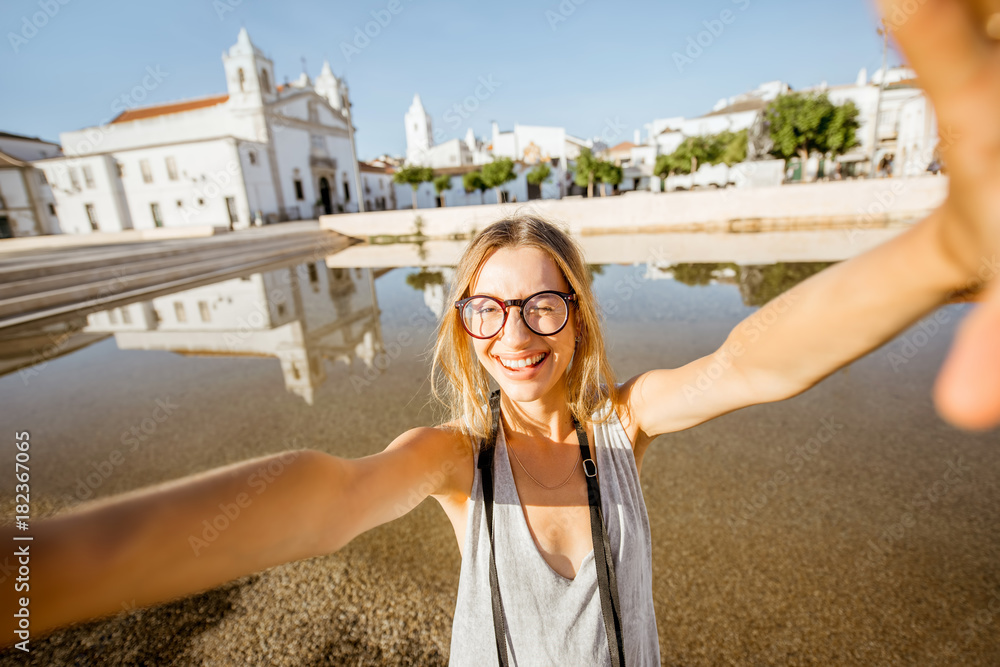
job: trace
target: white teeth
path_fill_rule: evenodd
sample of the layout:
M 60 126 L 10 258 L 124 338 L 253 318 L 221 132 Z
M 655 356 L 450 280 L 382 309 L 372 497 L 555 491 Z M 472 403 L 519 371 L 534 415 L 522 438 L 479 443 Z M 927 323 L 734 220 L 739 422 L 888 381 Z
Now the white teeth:
M 497 357 L 501 364 L 508 368 L 515 369 L 519 369 L 536 364 L 544 358 L 545 354 L 543 353 L 531 358 L 516 360 L 507 360 Z

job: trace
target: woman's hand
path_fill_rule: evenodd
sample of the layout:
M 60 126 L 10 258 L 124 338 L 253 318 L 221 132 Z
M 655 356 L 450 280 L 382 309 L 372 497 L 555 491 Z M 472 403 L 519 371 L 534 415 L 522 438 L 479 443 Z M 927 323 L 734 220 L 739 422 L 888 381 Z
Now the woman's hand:
M 987 429 L 1000 424 L 1000 280 L 996 277 L 1000 271 L 1000 38 L 1000 20 L 1000 0 L 878 0 L 888 27 L 917 74 L 919 83 L 931 100 L 937 113 L 941 151 L 950 179 L 948 196 L 943 208 L 945 223 L 940 226 L 940 242 L 944 250 L 969 278 L 970 286 L 985 286 L 983 300 L 960 326 L 955 343 L 939 375 L 935 387 L 935 401 L 940 414 L 951 423 L 965 429 Z

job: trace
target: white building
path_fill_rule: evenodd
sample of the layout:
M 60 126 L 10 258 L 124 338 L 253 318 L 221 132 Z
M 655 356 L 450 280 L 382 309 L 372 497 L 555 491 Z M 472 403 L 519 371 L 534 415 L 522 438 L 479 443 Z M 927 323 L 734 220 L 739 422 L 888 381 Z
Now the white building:
M 222 57 L 228 92 L 210 97 L 125 110 L 109 124 L 60 135 L 67 156 L 39 161 L 56 195 L 63 230 L 72 233 L 113 230 L 208 225 L 235 228 L 264 223 L 313 218 L 319 214 L 358 211 L 358 182 L 348 90 L 326 63 L 314 82 L 305 73 L 289 84 L 276 87 L 273 62 L 250 41 L 247 31 L 242 28 L 236 42 Z
M 364 211 L 397 210 L 396 192 L 393 181 L 394 167 L 377 159 L 369 162 L 358 162 L 362 185 L 362 189 L 365 203 Z
M 118 349 L 165 350 L 189 356 L 220 357 L 273 357 L 279 360 L 286 389 L 311 405 L 329 370 L 339 362 L 360 375 L 372 370 L 376 356 L 383 353 L 380 313 L 371 269 L 328 268 L 323 260 L 229 280 L 88 315 L 85 333 L 114 333 Z
M 495 191 L 465 193 L 461 176 L 499 158 L 509 158 L 516 163 L 517 179 L 501 188 L 506 201 L 559 198 L 567 194 L 571 184 L 568 163 L 579 156 L 581 147 L 592 147 L 592 142 L 570 135 L 561 127 L 515 125 L 512 131 L 500 131 L 498 123 L 492 122 L 490 141 L 477 139 L 470 127 L 462 139 L 455 138 L 436 145 L 432 120 L 417 93 L 404 117 L 407 144 L 406 164 L 432 167 L 436 175 L 446 174 L 452 177 L 452 187 L 439 196 L 431 183 L 419 185 L 417 196 L 417 208 L 496 203 Z M 526 174 L 538 163 L 547 163 L 552 171 L 551 177 L 538 188 L 527 183 Z M 402 208 L 412 207 L 411 185 L 396 185 L 397 204 Z
M 830 86 L 826 82 L 800 91 L 807 93 L 826 93 L 831 102 L 838 105 L 851 101 L 859 110 L 858 145 L 836 159 L 844 176 L 868 174 L 874 144 L 876 167 L 896 157 L 896 175 L 923 173 L 933 158 L 937 141 L 937 130 L 931 107 L 915 83 L 913 70 L 905 68 L 890 68 L 884 73 L 880 70 L 869 80 L 866 69 L 861 69 L 855 83 Z M 772 100 L 793 90 L 780 80 L 763 84 L 753 91 L 720 100 L 708 114 L 695 118 L 673 117 L 656 119 L 646 125 L 647 139 L 645 143 L 631 148 L 631 156 L 624 170 L 623 189 L 658 189 L 659 181 L 653 174 L 656 156 L 672 154 L 687 137 L 716 134 L 725 131 L 736 132 L 750 128 Z M 821 174 L 819 156 L 814 156 L 807 165 L 807 172 L 812 178 Z M 886 83 L 879 100 L 883 75 Z
M 885 160 L 893 158 L 898 151 L 898 139 L 903 108 L 909 103 L 924 97 L 923 91 L 916 87 L 914 70 L 900 67 L 888 69 L 885 73 L 885 85 L 879 104 L 879 91 L 883 76 L 881 69 L 869 80 L 865 69 L 860 70 L 856 82 L 852 84 L 828 86 L 824 83 L 803 92 L 826 92 L 831 102 L 839 105 L 851 100 L 859 110 L 858 120 L 860 125 L 857 134 L 859 145 L 836 159 L 846 167 L 846 174 L 860 175 L 869 173 L 873 141 L 876 145 L 874 160 L 876 167 Z M 921 143 L 921 148 L 927 140 L 926 136 Z
M 932 106 L 925 94 L 902 101 L 899 113 L 899 126 L 896 144 L 897 150 L 894 176 L 918 176 L 924 174 L 935 158 L 940 158 L 937 151 L 939 139 L 936 115 Z
M 0 238 L 21 237 L 61 233 L 54 196 L 43 172 L 33 166 L 32 161 L 61 154 L 61 150 L 57 144 L 30 137 L 0 132 Z

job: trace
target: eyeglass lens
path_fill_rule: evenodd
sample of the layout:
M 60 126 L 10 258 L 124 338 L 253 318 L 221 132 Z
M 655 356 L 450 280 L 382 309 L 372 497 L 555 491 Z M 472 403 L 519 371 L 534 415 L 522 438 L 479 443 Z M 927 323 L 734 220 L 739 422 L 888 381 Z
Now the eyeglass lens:
M 522 306 L 521 314 L 529 329 L 540 335 L 552 335 L 564 326 L 568 317 L 568 308 L 565 300 L 557 294 L 543 293 L 533 297 Z M 486 297 L 477 297 L 467 302 L 462 310 L 463 324 L 472 335 L 483 338 L 489 338 L 499 333 L 504 323 L 504 309 L 499 301 Z

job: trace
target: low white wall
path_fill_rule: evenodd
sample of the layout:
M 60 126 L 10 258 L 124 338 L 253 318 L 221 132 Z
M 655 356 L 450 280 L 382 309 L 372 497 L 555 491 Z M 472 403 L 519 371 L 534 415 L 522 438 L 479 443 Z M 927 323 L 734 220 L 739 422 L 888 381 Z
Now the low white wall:
M 733 222 L 758 220 L 780 225 L 798 226 L 814 222 L 818 224 L 848 224 L 864 228 L 885 222 L 908 220 L 926 215 L 945 200 L 948 181 L 943 177 L 928 176 L 919 178 L 862 180 L 785 185 L 773 187 L 670 193 L 636 193 L 629 196 L 586 199 L 538 200 L 523 204 L 470 206 L 326 216 L 320 218 L 321 227 L 358 238 L 382 235 L 404 235 L 415 233 L 415 218 L 419 215 L 423 222 L 423 234 L 433 237 L 443 237 L 482 229 L 492 222 L 516 210 L 531 210 L 565 225 L 575 234 L 621 231 L 717 228 Z

